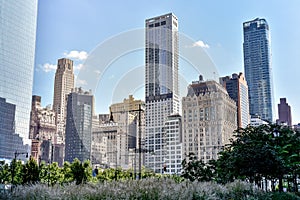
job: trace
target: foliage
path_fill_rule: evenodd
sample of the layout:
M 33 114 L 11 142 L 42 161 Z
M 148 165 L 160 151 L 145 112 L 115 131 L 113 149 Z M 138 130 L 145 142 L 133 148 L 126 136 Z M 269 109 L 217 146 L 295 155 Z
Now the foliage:
M 23 177 L 22 182 L 25 183 L 31 183 L 33 184 L 39 181 L 39 167 L 36 161 L 35 161 L 31 156 L 29 160 L 24 166 L 23 164 L 23 169 L 22 174 L 23 172 Z
M 78 199 L 91 197 L 92 200 L 95 193 L 101 197 L 114 199 L 124 197 L 131 199 L 159 199 L 161 198 L 172 199 L 176 193 L 179 198 L 192 199 L 249 199 L 270 199 L 280 197 L 289 199 L 291 195 L 261 193 L 250 184 L 236 181 L 241 180 L 255 184 L 259 189 L 262 179 L 280 183 L 277 188 L 273 183 L 272 190 L 278 189 L 283 192 L 283 185 L 289 191 L 298 192 L 297 186 L 300 173 L 300 133 L 294 131 L 287 127 L 271 124 L 258 127 L 248 127 L 244 129 L 239 129 L 234 133 L 234 137 L 219 155 L 219 159 L 211 161 L 207 163 L 197 159 L 196 155 L 190 154 L 182 163 L 183 171 L 181 176 L 176 175 L 156 174 L 152 171 L 143 167 L 141 173 L 142 180 L 136 181 L 136 175 L 133 169 L 125 170 L 120 168 L 114 169 L 99 169 L 96 177 L 92 177 L 92 169 L 89 161 L 81 162 L 76 158 L 72 163 L 65 162 L 63 167 L 59 167 L 57 163 L 46 164 L 44 161 L 38 165 L 34 159 L 30 158 L 28 162 L 24 164 L 14 159 L 10 165 L 0 161 L 0 184 L 6 184 L 11 183 L 13 178 L 14 185 L 28 184 L 37 184 L 33 186 L 37 191 L 41 187 L 47 188 L 47 194 L 43 194 L 46 199 L 52 199 L 46 195 L 52 195 L 56 192 L 60 197 L 62 188 L 67 188 L 67 192 L 66 196 L 72 199 Z M 187 190 L 193 191 L 188 195 L 184 195 L 174 192 L 168 185 L 164 185 L 159 187 L 155 186 L 156 182 L 161 184 L 169 184 L 183 192 Z M 128 192 L 124 194 L 120 191 L 116 194 L 112 194 L 111 188 L 115 187 Z M 129 188 L 133 189 L 136 193 L 126 190 L 129 184 L 133 184 Z M 26 199 L 30 193 L 26 193 L 26 191 L 18 191 L 24 193 Z M 172 192 L 171 196 L 161 193 L 164 192 Z M 82 194 L 81 195 L 82 189 L 89 189 Z M 214 191 L 208 190 L 214 186 Z M 208 182 L 201 185 L 199 182 Z M 73 188 L 78 188 L 74 192 Z M 52 189 L 48 188 L 50 185 Z
M 69 184 L 64 186 L 56 185 L 52 187 L 48 187 L 47 184 L 39 184 L 28 186 L 26 185 L 17 187 L 13 194 L 0 196 L 0 198 L 11 199 L 90 199 L 88 200 L 97 199 L 170 199 L 184 199 L 188 200 L 193 199 L 214 199 L 218 200 L 237 199 L 270 199 L 269 194 L 259 190 L 251 184 L 239 181 L 224 185 L 217 184 L 213 182 L 200 182 L 196 181 L 192 182 L 187 180 L 177 184 L 173 179 L 167 178 L 150 178 L 139 180 L 114 181 L 102 182 L 95 184 L 90 183 L 77 185 L 73 184 Z
M 284 193 L 274 192 L 276 193 L 271 193 L 269 194 L 269 198 L 273 200 L 300 200 L 300 197 L 296 196 L 295 194 L 289 193 Z
M 21 184 L 23 181 L 23 166 L 22 162 L 18 160 L 17 162 L 14 158 L 11 163 L 10 169 L 11 171 L 11 177 L 13 184 Z
M 92 169 L 90 163 L 90 161 L 84 161 L 82 164 L 79 159 L 75 158 L 71 165 L 71 172 L 73 176 L 73 178 L 77 185 L 82 183 L 86 183 L 88 181 L 92 178 Z
M 55 184 L 59 182 L 62 178 L 61 167 L 60 169 L 57 162 L 54 162 L 48 165 L 47 179 L 47 183 L 53 186 Z
M 11 171 L 9 166 L 7 162 L 6 164 L 5 161 L 0 161 L 0 184 L 6 184 L 10 182 L 11 182 Z
M 183 177 L 190 180 L 191 181 L 196 181 L 194 180 L 201 181 L 211 181 L 213 178 L 213 174 L 211 169 L 209 165 L 205 164 L 202 160 L 198 160 L 196 156 L 195 155 L 191 153 L 188 157 L 188 162 L 185 158 L 182 162 L 183 169 L 182 176 Z
M 215 162 L 216 174 L 216 180 L 219 182 L 224 183 L 238 179 L 247 180 L 251 182 L 255 182 L 259 187 L 263 177 L 270 180 L 279 180 L 279 190 L 283 192 L 283 179 L 285 175 L 291 175 L 293 178 L 295 187 L 297 183 L 296 177 L 299 176 L 300 150 L 299 133 L 295 132 L 287 127 L 274 124 L 269 124 L 258 127 L 253 127 L 249 126 L 244 129 L 239 129 L 235 132 L 234 139 L 232 139 L 230 144 L 219 154 L 219 159 Z M 272 190 L 275 190 L 274 185 Z
M 284 182 L 289 192 L 290 191 L 298 192 L 297 184 L 300 174 L 300 133 L 293 130 L 286 126 L 281 126 L 274 124 L 268 124 L 257 127 L 253 127 L 249 126 L 244 129 L 239 129 L 234 132 L 234 138 L 232 138 L 229 144 L 219 154 L 219 158 L 216 160 L 212 160 L 208 163 L 204 163 L 202 160 L 198 160 L 194 154 L 190 154 L 182 163 L 183 169 L 182 177 L 192 181 L 208 181 L 215 180 L 216 182 L 224 184 L 238 179 L 248 181 L 251 183 L 256 183 L 257 187 L 261 187 L 262 180 L 269 180 L 273 183 L 272 190 L 275 191 L 275 187 L 274 182 L 277 181 L 279 191 L 283 191 Z
M 67 161 L 65 161 L 61 170 L 62 175 L 61 178 L 60 182 L 62 183 L 66 183 L 74 181 L 73 180 L 73 176 L 71 168 L 71 164 Z

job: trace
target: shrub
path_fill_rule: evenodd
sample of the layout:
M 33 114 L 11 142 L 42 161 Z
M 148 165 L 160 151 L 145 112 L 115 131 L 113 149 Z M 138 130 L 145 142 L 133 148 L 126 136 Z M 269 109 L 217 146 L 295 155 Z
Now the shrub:
M 16 200 L 20 199 L 31 199 L 66 200 L 70 199 L 77 200 L 86 199 L 90 200 L 97 199 L 136 199 L 143 200 L 162 199 L 171 200 L 176 199 L 211 200 L 246 199 L 259 200 L 272 199 L 271 194 L 266 193 L 256 188 L 251 184 L 239 181 L 224 185 L 219 184 L 212 182 L 193 182 L 185 180 L 179 182 L 171 178 L 163 177 L 158 178 L 153 177 L 139 180 L 123 180 L 115 181 L 113 180 L 100 182 L 96 183 L 90 182 L 83 184 L 76 185 L 76 183 L 72 183 L 63 185 L 55 185 L 50 187 L 46 184 L 27 185 L 19 186 L 15 189 L 13 193 L 4 194 L 0 194 L 0 199 L 12 199 Z M 278 195 L 283 195 L 281 194 L 274 194 L 274 199 Z M 278 196 L 283 200 L 286 196 Z M 289 200 L 293 198 L 285 198 Z
M 277 193 L 273 193 L 270 195 L 272 200 L 300 200 L 300 196 L 299 198 L 297 195 L 290 193 L 283 193 L 275 192 Z

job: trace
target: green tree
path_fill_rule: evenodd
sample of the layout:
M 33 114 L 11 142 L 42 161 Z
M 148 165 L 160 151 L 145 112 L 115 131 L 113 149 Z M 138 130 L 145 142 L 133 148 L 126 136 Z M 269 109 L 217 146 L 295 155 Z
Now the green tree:
M 111 168 L 107 168 L 109 169 L 99 170 L 98 171 L 97 179 L 102 182 L 105 181 L 109 181 L 114 179 L 115 177 L 115 169 Z
M 141 176 L 142 178 L 153 177 L 156 175 L 154 171 L 144 167 L 145 166 L 142 167 Z
M 209 181 L 213 180 L 213 173 L 211 168 L 209 164 L 205 164 L 202 160 L 198 160 L 196 156 L 192 153 L 191 152 L 188 156 L 188 162 L 185 158 L 182 162 L 183 169 L 182 176 L 183 177 L 192 181 L 196 181 L 194 180 L 201 181 Z
M 48 167 L 45 162 L 46 161 L 41 161 L 39 165 L 39 173 L 40 181 L 43 183 L 47 183 Z
M 220 152 L 219 155 L 219 159 L 217 160 L 211 160 L 210 162 L 213 170 L 213 176 L 216 182 L 224 184 L 229 182 L 233 182 L 235 179 L 237 175 L 234 165 L 235 159 L 232 155 L 232 153 L 230 149 L 226 149 L 226 150 Z M 241 177 L 240 177 L 240 178 L 244 179 Z
M 31 156 L 29 160 L 24 166 L 23 164 L 23 183 L 35 183 L 39 181 L 40 180 L 39 175 L 39 167 L 36 161 Z
M 82 164 L 79 159 L 75 158 L 71 165 L 71 173 L 72 171 L 73 178 L 76 182 L 77 185 L 82 183 L 86 183 L 87 181 L 91 180 L 92 176 L 92 168 L 89 160 L 85 161 Z
M 297 178 L 297 170 L 299 167 L 299 141 L 299 137 L 294 131 L 287 127 L 274 124 L 269 124 L 258 127 L 253 127 L 249 126 L 244 129 L 238 129 L 234 134 L 234 139 L 232 139 L 230 144 L 225 147 L 224 151 L 219 153 L 219 158 L 216 162 L 216 179 L 220 182 L 224 182 L 231 181 L 237 178 L 240 179 L 247 179 L 251 182 L 255 182 L 259 187 L 262 178 L 279 181 L 279 191 L 283 191 L 283 179 L 285 175 L 292 174 Z
M 71 168 L 71 164 L 67 161 L 65 161 L 61 170 L 62 175 L 61 178 L 60 182 L 63 183 L 65 183 L 73 181 L 73 176 Z
M 63 175 L 61 171 L 61 168 L 59 167 L 57 162 L 54 162 L 48 165 L 47 177 L 47 181 L 48 185 L 54 186 L 52 185 L 54 185 L 60 181 L 62 179 Z
M 5 161 L 0 161 L 0 184 L 5 184 L 11 182 L 11 171 L 9 166 L 7 162 L 6 164 Z
M 10 169 L 11 171 L 11 183 L 15 185 L 22 184 L 23 180 L 23 166 L 21 161 L 19 160 L 13 159 L 11 163 Z

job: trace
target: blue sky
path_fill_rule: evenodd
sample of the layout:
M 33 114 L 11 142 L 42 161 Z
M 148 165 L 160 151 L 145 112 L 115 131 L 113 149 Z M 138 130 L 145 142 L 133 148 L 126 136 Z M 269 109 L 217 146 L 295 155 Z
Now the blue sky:
M 202 1 L 197 0 L 185 1 L 176 1 L 162 0 L 144 1 L 132 0 L 128 1 L 114 0 L 107 1 L 91 0 L 53 0 L 49 1 L 39 0 L 35 71 L 33 94 L 42 96 L 42 105 L 52 104 L 55 67 L 58 58 L 69 57 L 75 61 L 75 74 L 77 75 L 87 56 L 100 44 L 116 35 L 131 30 L 144 27 L 145 19 L 171 12 L 177 16 L 179 21 L 179 31 L 196 41 L 201 41 L 206 45 L 205 50 L 213 61 L 220 75 L 224 76 L 243 71 L 243 57 L 242 44 L 243 40 L 242 23 L 257 17 L 264 18 L 268 21 L 271 33 L 271 40 L 272 62 L 275 100 L 276 108 L 280 97 L 286 97 L 288 102 L 292 107 L 293 124 L 300 122 L 300 104 L 298 91 L 300 66 L 300 11 L 300 0 L 281 1 L 277 0 L 272 0 L 261 1 L 257 0 L 247 1 L 236 1 L 232 0 L 224 1 Z M 144 52 L 128 55 L 127 61 L 131 59 L 135 66 L 144 64 Z M 103 102 L 100 95 L 96 95 L 96 112 L 108 112 L 107 105 L 111 102 Z M 192 71 L 188 77 L 189 82 L 198 77 Z M 110 70 L 107 76 L 113 78 L 118 70 Z M 115 65 L 122 65 L 121 61 Z

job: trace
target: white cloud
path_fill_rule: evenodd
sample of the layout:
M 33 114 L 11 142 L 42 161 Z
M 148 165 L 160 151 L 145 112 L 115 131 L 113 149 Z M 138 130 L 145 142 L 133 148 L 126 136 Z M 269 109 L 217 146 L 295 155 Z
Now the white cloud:
M 86 80 L 76 79 L 76 84 L 80 85 L 80 86 L 84 85 L 88 85 L 87 84 Z
M 40 68 L 45 72 L 55 71 L 57 67 L 57 65 L 46 63 L 42 65 L 40 65 Z
M 73 68 L 74 70 L 78 70 L 82 69 L 83 65 L 84 64 L 76 64 L 78 65 L 74 65 Z
M 64 55 L 65 56 L 68 58 L 72 59 L 81 60 L 86 60 L 88 56 L 88 53 L 84 51 L 81 51 L 73 50 L 69 52 L 65 52 Z
M 197 41 L 191 46 L 195 47 L 198 46 L 196 47 L 209 48 L 209 45 L 200 40 L 198 41 Z
M 36 69 L 38 70 L 41 69 L 43 71 L 47 73 L 52 71 L 56 71 L 57 67 L 58 66 L 53 64 L 47 63 L 46 63 L 42 65 L 38 65 L 40 66 Z M 79 63 L 81 64 L 77 64 L 73 66 L 74 72 L 75 70 L 77 71 L 81 70 L 83 68 L 83 64 Z

